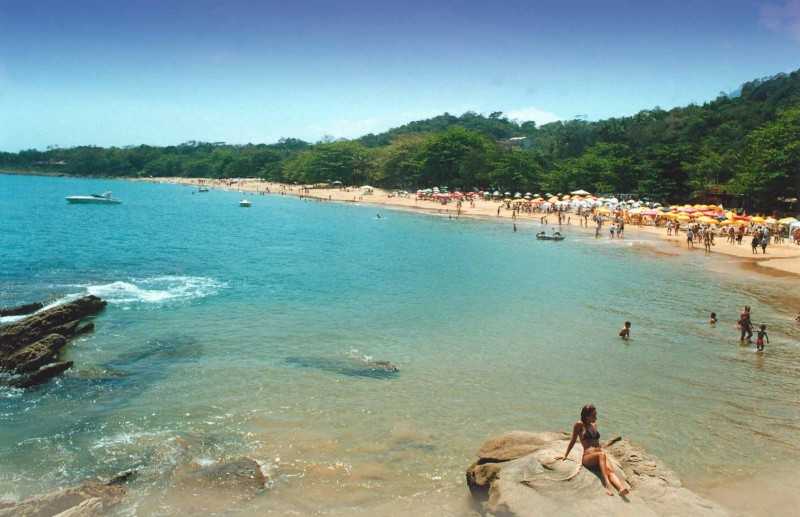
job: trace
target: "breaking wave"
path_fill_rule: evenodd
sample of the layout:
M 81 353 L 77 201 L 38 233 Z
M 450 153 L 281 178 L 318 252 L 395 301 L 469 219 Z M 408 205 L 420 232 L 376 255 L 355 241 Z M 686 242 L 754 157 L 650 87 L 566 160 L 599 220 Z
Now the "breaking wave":
M 150 303 L 149 304 L 189 300 L 208 297 L 215 294 L 226 285 L 211 278 L 190 276 L 160 276 L 142 280 L 116 281 L 111 283 L 85 286 L 87 293 L 100 297 L 112 304 Z

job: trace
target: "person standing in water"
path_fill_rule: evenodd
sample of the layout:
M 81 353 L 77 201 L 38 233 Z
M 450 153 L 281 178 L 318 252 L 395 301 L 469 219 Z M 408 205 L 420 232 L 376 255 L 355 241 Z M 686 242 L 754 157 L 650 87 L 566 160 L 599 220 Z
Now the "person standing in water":
M 629 320 L 624 323 L 624 327 L 620 330 L 619 335 L 622 339 L 627 341 L 630 337 L 631 323 Z
M 769 343 L 769 339 L 766 330 L 766 324 L 761 324 L 757 333 L 756 347 L 757 351 L 763 352 L 764 348 L 764 341 L 766 338 L 766 342 Z
M 717 322 L 717 317 L 715 312 L 711 312 L 710 316 L 709 323 L 711 326 L 715 326 Z
M 752 328 L 750 309 L 751 311 L 750 306 L 745 306 L 743 312 L 740 314 L 740 318 L 738 322 L 741 331 L 740 340 L 741 343 L 745 343 L 745 338 L 749 344 L 753 335 Z
M 616 475 L 605 451 L 603 451 L 599 441 L 600 434 L 597 428 L 597 410 L 592 404 L 587 404 L 582 408 L 579 421 L 574 424 L 570 441 L 563 457 L 557 458 L 566 461 L 575 443 L 579 438 L 583 449 L 581 464 L 588 468 L 599 468 L 607 495 L 613 496 L 610 486 L 614 486 L 621 496 L 626 496 L 630 490 L 624 486 Z

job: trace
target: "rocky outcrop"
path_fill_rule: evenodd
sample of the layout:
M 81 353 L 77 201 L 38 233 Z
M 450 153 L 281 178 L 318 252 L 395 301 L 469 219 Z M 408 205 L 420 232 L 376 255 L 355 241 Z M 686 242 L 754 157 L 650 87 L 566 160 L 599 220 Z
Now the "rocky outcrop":
M 43 309 L 43 304 L 38 302 L 34 303 L 26 304 L 13 307 L 0 308 L 0 317 L 13 316 L 18 316 L 31 314 L 38 310 Z
M 90 482 L 80 486 L 59 490 L 45 495 L 32 497 L 17 503 L 8 503 L 0 505 L 0 517 L 43 517 L 47 516 L 68 517 L 91 517 L 109 514 L 109 510 L 121 502 L 127 491 L 124 484 L 133 476 L 133 472 L 126 472 L 105 483 L 95 482 Z
M 81 324 L 81 319 L 98 314 L 107 303 L 95 296 L 87 296 L 64 304 L 44 310 L 20 320 L 0 327 L 0 372 L 12 375 L 5 383 L 16 387 L 25 388 L 46 382 L 53 377 L 62 373 L 73 365 L 71 361 L 58 362 L 59 353 L 70 339 L 94 329 L 94 323 Z
M 535 433 L 515 431 L 489 440 L 483 444 L 478 453 L 479 459 L 466 470 L 467 484 L 473 496 L 489 515 L 520 516 L 670 516 L 685 515 L 719 517 L 728 515 L 721 507 L 700 497 L 682 486 L 676 474 L 657 459 L 626 440 L 618 438 L 605 444 L 605 450 L 620 480 L 632 489 L 626 497 L 606 495 L 600 474 L 581 466 L 582 448 L 577 443 L 565 462 L 558 458 L 564 455 L 570 435 L 562 433 Z
M 106 306 L 106 302 L 95 296 L 91 295 L 59 305 L 32 315 L 18 321 L 0 327 L 0 355 L 6 355 L 14 352 L 39 340 L 47 335 L 52 333 L 56 328 L 97 314 Z

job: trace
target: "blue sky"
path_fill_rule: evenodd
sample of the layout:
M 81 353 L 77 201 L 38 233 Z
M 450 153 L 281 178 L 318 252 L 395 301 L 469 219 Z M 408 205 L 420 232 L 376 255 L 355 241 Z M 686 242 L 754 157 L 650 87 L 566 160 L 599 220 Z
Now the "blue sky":
M 134 0 L 0 0 L 0 150 L 82 145 L 176 144 L 184 141 L 273 142 L 284 136 L 316 141 L 325 136 L 354 137 L 442 113 L 502 111 L 513 118 L 546 122 L 583 116 L 591 120 L 625 115 L 656 106 L 666 108 L 709 100 L 747 80 L 800 68 L 800 0 L 588 1 L 336 1 L 282 2 Z

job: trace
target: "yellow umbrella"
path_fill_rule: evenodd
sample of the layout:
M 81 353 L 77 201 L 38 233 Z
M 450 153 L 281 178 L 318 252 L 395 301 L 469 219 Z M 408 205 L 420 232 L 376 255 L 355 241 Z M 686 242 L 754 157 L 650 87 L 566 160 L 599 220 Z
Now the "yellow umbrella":
M 699 211 L 689 214 L 691 218 L 699 218 L 705 216 Z
M 674 212 L 668 212 L 670 213 L 665 213 L 663 216 L 670 219 L 675 219 L 679 217 L 679 214 Z
M 691 218 L 688 215 L 684 214 L 680 214 L 677 216 L 677 220 L 679 221 L 686 222 L 690 221 Z
M 730 219 L 726 219 L 719 222 L 719 225 L 725 226 L 726 225 L 730 225 L 734 223 L 734 221 Z
M 751 218 L 751 221 L 755 223 L 761 223 L 765 222 L 765 218 L 759 216 L 755 216 Z
M 706 224 L 715 224 L 713 225 L 719 224 L 717 220 L 707 216 L 703 216 L 698 219 L 699 222 Z

